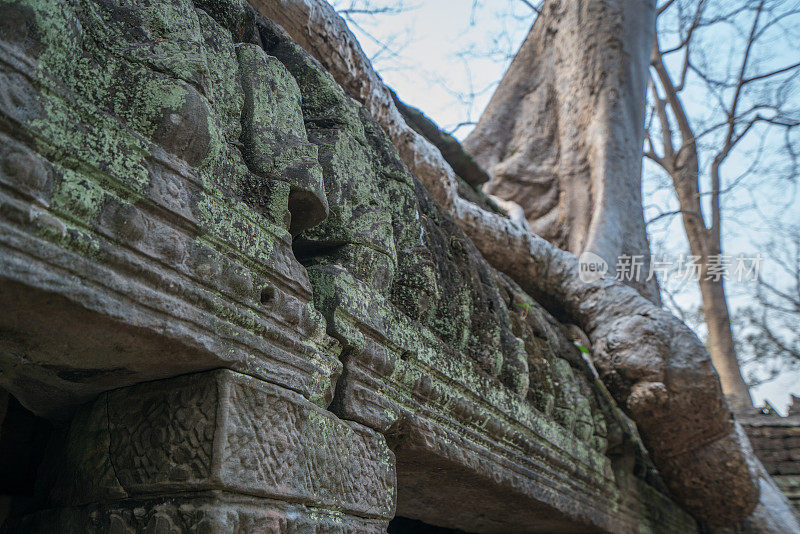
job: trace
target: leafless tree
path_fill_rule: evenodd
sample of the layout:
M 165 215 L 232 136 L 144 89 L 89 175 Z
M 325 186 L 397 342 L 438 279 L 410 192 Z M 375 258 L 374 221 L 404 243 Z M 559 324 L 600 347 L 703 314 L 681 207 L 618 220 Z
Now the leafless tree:
M 413 37 L 412 29 L 394 27 L 389 31 L 385 31 L 386 26 L 385 18 L 405 13 L 415 8 L 417 4 L 411 4 L 403 0 L 331 0 L 331 5 L 337 12 L 359 36 L 363 44 L 371 46 L 370 60 L 384 71 L 405 68 L 401 51 Z
M 518 50 L 520 37 L 531 25 L 541 11 L 544 0 L 513 0 L 500 4 L 486 0 L 472 0 L 469 6 L 469 28 L 485 27 L 488 16 L 498 28 L 489 34 L 480 30 L 478 39 L 471 41 L 465 32 L 463 47 L 452 55 L 453 65 L 461 65 L 464 81 L 456 84 L 451 77 L 447 77 L 437 72 L 418 71 L 414 74 L 430 85 L 437 86 L 450 95 L 460 109 L 461 118 L 453 123 L 442 124 L 445 133 L 456 136 L 467 133 L 475 126 L 484 100 L 497 86 L 500 78 L 478 81 L 472 74 L 476 61 L 487 61 L 504 71 Z M 346 22 L 364 47 L 377 71 L 383 73 L 393 70 L 407 70 L 412 68 L 413 62 L 403 52 L 403 48 L 419 35 L 411 28 L 398 26 L 392 17 L 417 9 L 424 0 L 395 1 L 391 0 L 330 0 L 331 5 Z M 420 103 L 408 102 L 413 105 Z
M 759 276 L 756 286 L 754 304 L 744 311 L 740 346 L 743 358 L 747 362 L 758 363 L 748 377 L 748 382 L 752 384 L 770 380 L 784 371 L 800 369 L 800 332 L 797 327 L 800 322 L 800 225 L 782 227 L 776 228 L 776 238 L 769 244 L 770 260 L 776 271 Z
M 797 96 L 800 61 L 786 61 L 787 51 L 797 52 L 797 27 L 800 11 L 799 3 L 782 0 L 667 0 L 658 7 L 659 26 L 652 56 L 650 95 L 652 104 L 645 145 L 645 156 L 657 164 L 671 179 L 680 209 L 664 215 L 680 215 L 692 254 L 700 264 L 699 283 L 708 335 L 708 347 L 728 398 L 737 409 L 748 409 L 752 403 L 737 361 L 724 278 L 709 275 L 709 268 L 723 256 L 724 195 L 749 180 L 758 180 L 764 176 L 766 161 L 774 167 L 779 156 L 787 163 L 780 170 L 785 181 L 797 177 L 795 130 L 800 123 Z M 738 174 L 732 160 L 744 157 L 751 159 Z M 758 138 L 776 144 L 770 147 L 759 145 Z

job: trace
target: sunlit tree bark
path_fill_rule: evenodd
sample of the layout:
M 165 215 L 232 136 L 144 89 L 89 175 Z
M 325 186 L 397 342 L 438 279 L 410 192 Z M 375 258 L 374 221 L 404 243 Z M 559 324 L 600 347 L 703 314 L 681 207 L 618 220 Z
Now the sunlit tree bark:
M 521 205 L 533 232 L 577 255 L 589 250 L 604 259 L 612 271 L 620 258 L 633 268 L 624 273 L 625 280 L 653 302 L 660 303 L 657 282 L 650 274 L 650 254 L 642 213 L 641 182 L 641 154 L 650 47 L 655 35 L 655 0 L 579 0 L 567 2 L 545 2 L 540 13 L 474 129 L 463 144 L 492 177 L 485 191 Z

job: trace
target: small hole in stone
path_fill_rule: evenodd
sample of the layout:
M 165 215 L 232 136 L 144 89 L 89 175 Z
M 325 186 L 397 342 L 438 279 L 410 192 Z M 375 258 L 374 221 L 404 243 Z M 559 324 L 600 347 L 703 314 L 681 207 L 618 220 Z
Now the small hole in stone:
M 261 291 L 260 298 L 260 302 L 263 304 L 268 304 L 275 296 L 275 288 L 271 286 L 267 286 Z
M 407 361 L 411 356 L 411 352 L 409 351 L 403 351 L 405 352 L 401 353 L 400 358 L 402 361 Z

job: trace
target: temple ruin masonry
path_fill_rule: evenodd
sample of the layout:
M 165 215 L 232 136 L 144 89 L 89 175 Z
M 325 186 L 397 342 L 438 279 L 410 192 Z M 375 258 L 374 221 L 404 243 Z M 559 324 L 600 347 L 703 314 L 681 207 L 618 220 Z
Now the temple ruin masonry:
M 0 465 L 3 469 L 0 532 L 161 532 L 374 533 L 411 523 L 474 532 L 696 532 L 699 524 L 669 494 L 630 419 L 621 411 L 564 325 L 506 276 L 493 269 L 408 169 L 380 125 L 304 50 L 248 3 L 235 0 L 4 0 L 0 5 L 0 364 Z
M 751 441 L 754 451 L 764 465 L 767 471 L 798 512 L 800 512 L 800 397 L 792 396 L 792 403 L 789 407 L 787 417 L 781 417 L 775 413 L 767 415 L 753 414 L 741 418 L 741 422 Z

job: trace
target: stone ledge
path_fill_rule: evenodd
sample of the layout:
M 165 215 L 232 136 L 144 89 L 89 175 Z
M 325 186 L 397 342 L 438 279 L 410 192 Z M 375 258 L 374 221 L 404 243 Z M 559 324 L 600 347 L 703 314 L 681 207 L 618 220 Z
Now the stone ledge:
M 296 263 L 288 246 L 276 240 L 271 258 L 260 259 L 271 268 L 253 268 L 252 260 L 233 252 L 219 252 L 191 237 L 197 233 L 144 206 L 128 212 L 127 218 L 140 218 L 148 231 L 138 242 L 127 242 L 102 226 L 74 232 L 53 209 L 20 200 L 20 194 L 0 171 L 0 285 L 27 285 L 23 298 L 11 298 L 11 288 L 0 293 L 9 312 L 0 323 L 15 335 L 31 357 L 27 365 L 9 370 L 7 388 L 41 414 L 52 415 L 89 399 L 106 388 L 224 365 L 271 380 L 301 392 L 324 405 L 331 398 L 330 378 L 339 375 L 340 365 L 335 358 L 336 347 L 326 348 L 321 320 L 310 304 L 310 293 L 303 269 Z M 57 339 L 50 337 L 60 313 L 70 317 L 97 316 L 88 323 L 101 324 L 100 318 L 119 322 L 98 339 L 112 340 L 121 348 L 96 362 L 88 359 L 86 352 L 63 351 L 63 337 L 84 337 L 84 325 L 66 320 Z M 48 398 L 43 398 L 40 389 L 30 394 L 24 390 L 25 378 L 33 378 L 47 385 Z M 39 293 L 51 306 L 58 301 L 64 303 L 49 315 L 34 311 L 48 308 L 33 301 Z M 91 242 L 92 254 L 83 253 L 75 244 L 64 246 L 63 239 Z M 178 356 L 159 365 L 153 361 L 161 348 Z M 171 259 L 160 252 L 170 246 L 179 248 L 184 257 Z M 139 342 L 129 344 L 124 328 L 136 329 Z M 264 286 L 271 290 L 269 302 L 261 303 L 259 292 Z M 80 378 L 64 378 L 72 368 L 79 372 Z M 288 282 L 292 271 L 300 282 Z
M 793 428 L 800 429 L 800 419 L 800 415 L 790 415 L 786 417 L 757 415 L 758 416 L 740 416 L 736 418 L 743 426 L 756 428 L 767 427 L 772 427 Z M 796 431 L 800 435 L 800 430 Z
M 592 531 L 623 532 L 694 531 L 694 521 L 661 492 L 633 476 L 632 467 L 616 469 L 609 457 L 599 452 L 482 373 L 473 362 L 443 345 L 433 334 L 394 311 L 392 305 L 342 270 L 331 266 L 310 268 L 309 273 L 315 288 L 325 288 L 317 304 L 325 313 L 331 333 L 344 345 L 344 368 L 332 409 L 341 416 L 384 432 L 396 454 L 398 479 L 398 514 L 468 531 L 547 532 L 561 527 L 575 532 Z

